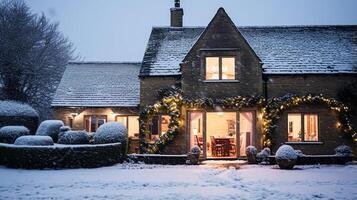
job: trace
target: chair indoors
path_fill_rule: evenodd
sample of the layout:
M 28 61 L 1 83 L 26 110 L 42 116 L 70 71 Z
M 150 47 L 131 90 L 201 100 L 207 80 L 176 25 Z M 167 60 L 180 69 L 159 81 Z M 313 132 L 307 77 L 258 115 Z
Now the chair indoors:
M 218 155 L 222 156 L 223 150 L 223 145 L 221 144 L 217 144 L 217 143 L 214 136 L 210 136 L 211 142 L 211 146 L 212 156 L 220 156 Z

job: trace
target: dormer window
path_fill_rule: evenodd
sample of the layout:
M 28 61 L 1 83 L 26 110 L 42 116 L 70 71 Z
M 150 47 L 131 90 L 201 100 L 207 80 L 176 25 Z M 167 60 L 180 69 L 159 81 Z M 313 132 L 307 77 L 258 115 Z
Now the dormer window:
M 205 75 L 206 80 L 235 80 L 235 57 L 206 57 L 206 67 L 205 65 L 206 77 Z

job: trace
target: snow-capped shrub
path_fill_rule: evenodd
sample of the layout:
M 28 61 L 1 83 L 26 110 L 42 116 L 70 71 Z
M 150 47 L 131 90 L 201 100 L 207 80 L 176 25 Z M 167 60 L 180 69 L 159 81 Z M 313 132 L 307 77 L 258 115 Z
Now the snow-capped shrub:
M 190 151 L 187 155 L 187 157 L 186 164 L 191 165 L 195 165 L 199 164 L 199 159 L 201 151 L 202 150 L 198 147 L 200 146 L 194 145 L 196 146 L 192 147 Z
M 336 155 L 339 156 L 344 156 L 346 157 L 353 156 L 353 153 L 350 147 L 346 145 L 341 145 L 336 148 L 335 149 Z
M 60 144 L 89 144 L 89 137 L 85 131 L 65 131 L 67 132 L 63 132 L 59 135 L 58 142 Z
M 199 146 L 196 145 L 192 147 L 190 151 L 191 153 L 196 154 L 200 154 L 201 152 L 201 148 L 200 150 Z
M 0 143 L 8 143 L 13 144 L 17 138 L 21 136 L 28 135 L 30 134 L 29 130 L 26 127 L 22 126 L 5 126 L 0 129 Z
M 269 161 L 269 157 L 271 154 L 271 150 L 268 148 L 264 148 L 263 150 L 256 155 L 256 159 L 259 164 L 263 164 L 263 165 L 271 163 Z
M 294 149 L 289 145 L 283 145 L 281 146 L 280 146 L 276 153 L 275 157 L 276 161 L 281 169 L 292 169 L 297 161 L 298 155 Z
M 0 101 L 0 116 L 27 116 L 36 117 L 40 116 L 38 114 L 30 105 L 19 102 L 13 101 Z
M 289 145 L 284 145 L 280 146 L 276 153 L 275 158 L 280 159 L 285 159 L 292 160 L 297 159 L 297 155 L 298 156 L 295 150 Z
M 104 124 L 99 127 L 93 137 L 93 141 L 96 145 L 97 144 L 116 143 L 119 142 L 123 144 L 126 144 L 127 136 L 127 130 L 125 126 L 120 123 L 116 122 L 110 122 Z
M 255 164 L 256 162 L 256 160 L 257 148 L 253 146 L 248 146 L 246 149 L 246 154 L 248 162 L 248 164 Z
M 64 132 L 69 131 L 72 129 L 68 126 L 61 126 L 60 128 L 60 132 Z
M 253 155 L 257 154 L 257 148 L 253 146 L 248 146 L 246 149 L 246 154 L 248 155 L 249 154 Z
M 14 144 L 16 145 L 20 145 L 37 146 L 43 146 L 54 145 L 54 143 L 51 137 L 47 136 L 41 136 L 31 135 L 29 136 L 22 136 L 16 139 Z
M 43 136 L 49 136 L 54 140 L 52 141 L 57 142 L 59 133 L 60 133 L 60 128 L 65 125 L 64 124 L 61 120 L 46 120 L 42 122 L 38 128 L 36 135 Z
M 298 157 L 302 157 L 306 155 L 300 150 L 295 150 L 296 153 Z

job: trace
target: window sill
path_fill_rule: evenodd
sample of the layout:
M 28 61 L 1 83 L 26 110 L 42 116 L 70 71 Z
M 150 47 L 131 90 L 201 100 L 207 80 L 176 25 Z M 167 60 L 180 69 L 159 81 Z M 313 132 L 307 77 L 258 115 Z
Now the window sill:
M 309 141 L 305 142 L 285 142 L 285 144 L 294 145 L 321 145 L 325 143 L 323 142 L 317 142 L 319 141 L 313 142 L 314 141 L 308 142 Z
M 237 80 L 204 80 L 201 82 L 208 83 L 238 83 L 241 81 Z

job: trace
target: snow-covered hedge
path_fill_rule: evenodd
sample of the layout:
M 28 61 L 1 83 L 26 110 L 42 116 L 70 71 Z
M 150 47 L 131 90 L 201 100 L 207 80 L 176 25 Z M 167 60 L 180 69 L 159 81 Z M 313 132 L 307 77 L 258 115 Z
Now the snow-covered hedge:
M 0 165 L 4 165 L 8 167 L 19 168 L 34 168 L 38 169 L 49 168 L 89 168 L 107 166 L 115 164 L 123 161 L 123 156 L 120 152 L 121 148 L 121 143 L 114 143 L 112 144 L 86 145 L 64 145 L 58 144 L 51 146 L 19 146 L 11 144 L 0 144 Z
M 8 143 L 13 144 L 17 138 L 21 136 L 28 135 L 30 134 L 30 132 L 26 127 L 22 126 L 7 126 L 0 128 L 0 143 Z
M 257 148 L 253 146 L 250 146 L 246 147 L 246 154 L 248 162 L 248 164 L 255 164 L 256 162 L 256 160 Z
M 22 136 L 16 139 L 14 143 L 16 145 L 37 146 L 45 146 L 54 145 L 54 143 L 51 137 L 47 136 L 38 136 L 30 135 L 28 136 Z
M 64 124 L 61 120 L 44 120 L 40 125 L 37 130 L 36 135 L 43 136 L 49 136 L 54 140 L 52 141 L 57 142 L 59 133 L 60 133 L 60 128 L 65 125 Z
M 35 110 L 30 106 L 28 104 L 20 103 L 22 102 L 10 101 L 0 101 L 0 116 L 22 116 L 37 117 L 39 116 L 36 110 Z
M 39 117 L 38 113 L 30 106 L 26 104 L 21 103 L 12 101 L 0 101 L 0 127 L 7 126 L 24 126 L 28 128 L 30 130 L 31 134 L 35 134 L 37 127 L 38 127 Z
M 335 149 L 336 155 L 341 156 L 350 157 L 348 156 L 353 156 L 353 154 L 352 150 L 349 146 L 345 145 L 341 145 L 339 146 Z
M 97 144 L 116 143 L 119 142 L 123 144 L 126 144 L 127 138 L 127 130 L 125 126 L 120 123 L 114 122 L 110 122 L 104 124 L 99 127 L 93 137 L 93 141 L 96 145 Z
M 58 143 L 61 144 L 89 144 L 89 137 L 87 133 L 88 132 L 82 131 L 65 131 L 67 132 L 62 132 L 59 136 Z

